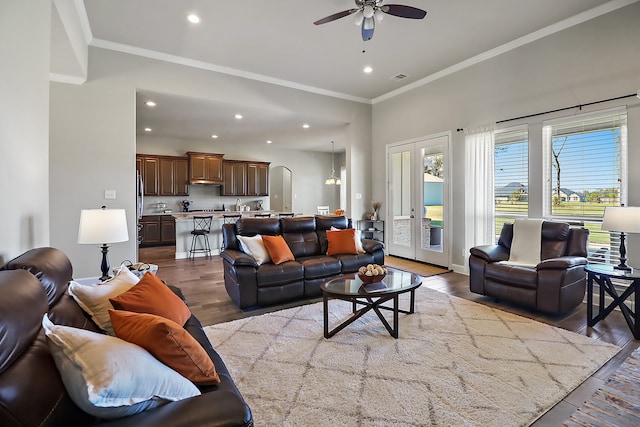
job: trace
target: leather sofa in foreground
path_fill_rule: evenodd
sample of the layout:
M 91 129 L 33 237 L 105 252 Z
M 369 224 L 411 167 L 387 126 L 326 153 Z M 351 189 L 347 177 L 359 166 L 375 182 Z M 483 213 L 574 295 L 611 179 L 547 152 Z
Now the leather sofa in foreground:
M 328 246 L 326 232 L 333 227 L 340 229 L 348 228 L 348 219 L 343 216 L 326 216 L 318 215 L 283 218 L 242 218 L 234 224 L 223 224 L 223 250 L 220 256 L 223 258 L 225 287 L 232 301 L 241 308 L 273 305 L 295 300 L 308 299 L 321 296 L 320 284 L 332 277 L 357 271 L 359 267 L 371 263 L 384 264 L 384 244 L 378 241 L 362 239 L 364 253 L 335 255 L 331 256 L 326 255 Z M 295 259 L 277 265 L 271 262 L 260 264 L 251 256 L 242 252 L 237 236 L 254 236 L 258 234 L 270 236 L 282 235 Z
M 210 344 L 198 319 L 192 315 L 184 326 L 185 330 L 199 342 L 211 359 L 220 378 L 219 385 L 199 386 L 200 395 L 168 403 L 135 415 L 114 419 L 100 419 L 81 410 L 71 399 L 55 363 L 42 326 L 44 313 L 55 325 L 64 325 L 99 333 L 100 329 L 66 291 L 72 276 L 72 265 L 65 254 L 55 248 L 38 248 L 26 252 L 0 268 L 0 427 L 73 426 L 156 426 L 170 427 L 221 426 L 253 426 L 252 413 L 234 383 L 223 361 Z M 181 297 L 179 289 L 169 286 Z
M 567 223 L 543 221 L 541 233 L 541 263 L 532 267 L 506 264 L 499 262 L 509 260 L 513 234 L 513 224 L 505 222 L 497 245 L 476 246 L 470 249 L 469 265 L 470 273 L 470 290 L 475 293 L 489 296 L 528 308 L 554 314 L 562 314 L 574 308 L 583 301 L 586 287 L 587 244 L 590 230 L 583 228 L 571 228 Z

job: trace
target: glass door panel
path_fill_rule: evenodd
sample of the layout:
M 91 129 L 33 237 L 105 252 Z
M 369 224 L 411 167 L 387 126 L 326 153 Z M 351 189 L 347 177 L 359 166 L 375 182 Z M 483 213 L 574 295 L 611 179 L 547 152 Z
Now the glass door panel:
M 412 153 L 412 147 L 406 147 L 402 146 L 389 149 L 389 176 L 391 177 L 388 197 L 391 202 L 389 206 L 391 222 L 390 235 L 387 241 L 389 246 L 388 251 L 391 254 L 409 258 L 413 258 L 415 253 L 414 246 L 414 229 L 413 200 L 412 196 L 413 192 Z
M 448 223 L 448 190 L 449 186 L 447 165 L 449 135 L 441 135 L 415 142 L 389 147 L 389 216 L 392 222 L 387 243 L 389 254 L 443 266 L 449 266 L 449 257 L 447 227 Z

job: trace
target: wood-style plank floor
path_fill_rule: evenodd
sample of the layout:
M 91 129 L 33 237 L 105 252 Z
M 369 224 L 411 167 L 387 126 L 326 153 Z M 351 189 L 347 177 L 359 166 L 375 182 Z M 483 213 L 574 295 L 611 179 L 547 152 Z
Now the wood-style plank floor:
M 586 324 L 586 303 L 564 316 L 551 316 L 532 312 L 470 292 L 467 276 L 425 264 L 399 258 L 387 256 L 384 264 L 416 273 L 424 277 L 423 286 L 510 312 L 548 324 L 620 346 L 623 350 L 580 386 L 532 425 L 536 427 L 551 426 L 560 426 L 591 394 L 597 390 L 634 350 L 640 346 L 640 341 L 634 339 L 621 313 L 615 311 L 593 328 L 588 328 Z M 178 260 L 174 258 L 175 246 L 150 248 L 140 248 L 139 260 L 159 265 L 158 276 L 167 283 L 180 287 L 192 312 L 197 316 L 203 325 L 220 323 L 282 309 L 305 303 L 320 301 L 319 299 L 251 310 L 241 310 L 231 302 L 224 287 L 222 259 L 218 256 L 197 258 L 193 260 Z

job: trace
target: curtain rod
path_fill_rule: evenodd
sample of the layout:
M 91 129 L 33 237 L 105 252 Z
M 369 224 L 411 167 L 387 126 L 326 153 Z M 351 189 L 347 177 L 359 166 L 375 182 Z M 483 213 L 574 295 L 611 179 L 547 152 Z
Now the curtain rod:
M 636 97 L 640 98 L 640 91 L 636 94 L 632 94 L 616 97 L 588 103 L 584 104 L 578 104 L 570 107 L 566 107 L 547 111 L 528 115 L 513 118 L 497 121 L 496 120 L 496 124 L 498 124 L 517 120 L 534 117 L 547 114 L 568 110 L 578 108 L 581 110 L 583 106 L 584 107 L 606 102 L 618 100 L 632 97 Z M 460 132 L 464 130 L 464 128 L 457 128 L 456 131 Z
M 534 117 L 547 114 L 568 110 L 577 108 L 581 110 L 583 106 L 584 107 L 607 102 L 638 96 L 635 93 L 634 94 L 626 95 L 592 102 L 584 104 L 580 104 L 569 107 L 566 107 L 533 114 L 518 117 L 497 121 L 496 124 L 498 124 L 517 120 Z

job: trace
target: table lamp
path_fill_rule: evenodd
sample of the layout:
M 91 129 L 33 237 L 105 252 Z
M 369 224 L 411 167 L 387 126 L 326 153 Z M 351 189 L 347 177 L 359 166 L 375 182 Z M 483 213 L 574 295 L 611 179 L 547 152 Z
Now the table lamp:
M 101 269 L 102 275 L 99 280 L 104 281 L 109 279 L 109 263 L 107 255 L 109 246 L 106 244 L 129 241 L 125 210 L 123 209 L 108 209 L 104 206 L 100 209 L 85 209 L 81 210 L 78 238 L 78 244 L 101 244 L 102 258 Z
M 629 271 L 633 269 L 626 264 L 625 233 L 640 233 L 640 207 L 627 207 L 621 206 L 619 207 L 606 207 L 603 218 L 602 229 L 616 232 L 620 232 L 620 264 L 613 268 L 617 269 Z

